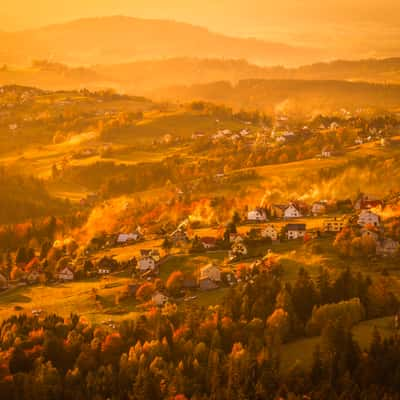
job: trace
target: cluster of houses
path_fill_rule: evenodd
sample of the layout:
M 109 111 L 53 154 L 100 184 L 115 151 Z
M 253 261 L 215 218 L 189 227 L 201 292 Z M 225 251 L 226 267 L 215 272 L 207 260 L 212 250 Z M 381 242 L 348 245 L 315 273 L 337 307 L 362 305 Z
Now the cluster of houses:
M 303 202 L 297 202 L 291 202 L 287 204 L 272 204 L 269 208 L 269 214 L 272 218 L 281 219 L 286 219 L 299 218 L 310 215 L 316 216 L 326 214 L 328 201 L 317 201 L 312 204 L 311 208 Z M 264 222 L 268 220 L 267 212 L 266 208 L 257 207 L 247 213 L 247 222 Z
M 199 269 L 197 276 L 191 275 L 184 278 L 182 282 L 182 287 L 184 291 L 190 290 L 191 292 L 194 290 L 207 291 L 216 289 L 220 287 L 222 283 L 222 271 L 221 266 L 213 262 L 212 262 Z M 152 294 L 151 303 L 157 306 L 162 306 L 169 301 L 169 297 L 161 290 L 157 290 Z M 128 284 L 129 295 L 135 295 L 137 290 L 140 286 L 140 282 L 136 281 L 129 285 Z M 227 278 L 228 284 L 232 285 L 234 284 L 233 275 L 228 273 Z M 185 296 L 185 301 L 197 297 L 195 296 L 189 297 Z
M 211 136 L 212 141 L 217 141 L 223 139 L 228 139 L 234 142 L 242 138 L 246 137 L 250 135 L 250 131 L 247 129 L 243 129 L 237 133 L 232 132 L 230 129 L 221 129 L 223 130 L 218 130 L 215 134 Z
M 380 145 L 385 146 L 391 144 L 390 137 L 394 129 L 399 127 L 389 122 L 383 129 L 379 124 L 374 127 L 374 122 L 370 121 L 367 131 L 363 122 L 363 118 L 354 117 L 350 111 L 341 111 L 341 115 L 336 117 L 318 118 L 315 120 L 309 121 L 309 125 L 299 126 L 297 122 L 293 121 L 286 115 L 276 115 L 273 126 L 262 126 L 256 131 L 251 131 L 246 128 L 239 131 L 233 131 L 229 129 L 220 129 L 211 135 L 207 135 L 203 132 L 196 132 L 192 134 L 192 140 L 197 140 L 201 138 L 208 137 L 214 142 L 225 141 L 229 140 L 235 143 L 240 140 L 245 141 L 247 145 L 259 147 L 273 147 L 287 144 L 298 141 L 303 140 L 324 131 L 335 132 L 342 128 L 349 128 L 356 129 L 358 133 L 357 137 L 354 141 L 354 145 L 360 145 L 366 142 L 379 141 Z M 333 146 L 325 146 L 316 157 L 321 159 L 328 158 L 340 154 L 333 150 Z M 363 114 L 363 110 L 359 110 L 357 113 Z
M 363 238 L 367 237 L 371 239 L 375 244 L 376 248 L 376 254 L 384 257 L 388 256 L 392 256 L 398 253 L 400 246 L 399 242 L 394 240 L 391 238 L 385 237 L 385 233 L 382 225 L 380 216 L 369 209 L 364 209 L 360 211 L 358 216 L 357 223 L 360 228 L 361 236 Z

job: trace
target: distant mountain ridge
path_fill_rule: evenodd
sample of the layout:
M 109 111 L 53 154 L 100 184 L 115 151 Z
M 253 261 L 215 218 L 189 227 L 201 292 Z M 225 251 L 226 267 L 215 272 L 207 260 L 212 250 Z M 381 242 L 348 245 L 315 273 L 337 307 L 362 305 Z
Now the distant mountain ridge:
M 81 19 L 62 24 L 52 25 L 37 29 L 15 32 L 0 32 L 0 63 L 25 65 L 36 59 L 48 59 L 64 63 L 81 65 L 120 63 L 139 60 L 170 57 L 229 58 L 240 58 L 270 65 L 277 64 L 294 65 L 324 59 L 324 52 L 317 49 L 293 46 L 251 38 L 235 38 L 212 32 L 204 28 L 184 23 L 166 20 L 155 20 L 118 16 Z

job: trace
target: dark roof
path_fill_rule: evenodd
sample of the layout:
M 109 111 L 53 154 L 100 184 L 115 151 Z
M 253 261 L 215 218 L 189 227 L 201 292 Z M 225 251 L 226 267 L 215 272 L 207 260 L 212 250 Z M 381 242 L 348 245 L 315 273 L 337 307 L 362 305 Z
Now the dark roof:
M 305 231 L 306 229 L 306 224 L 289 224 L 286 226 L 287 230 L 292 230 Z

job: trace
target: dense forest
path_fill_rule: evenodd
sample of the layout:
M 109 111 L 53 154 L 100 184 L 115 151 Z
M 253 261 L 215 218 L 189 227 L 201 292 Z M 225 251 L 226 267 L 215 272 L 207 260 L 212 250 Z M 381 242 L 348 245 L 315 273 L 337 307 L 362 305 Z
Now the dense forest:
M 135 319 L 122 322 L 117 330 L 111 331 L 105 327 L 92 327 L 77 315 L 64 319 L 54 315 L 39 317 L 13 316 L 1 324 L 0 389 L 4 399 L 149 399 L 219 399 L 223 400 L 244 399 L 310 398 L 315 399 L 398 399 L 399 387 L 400 342 L 397 336 L 383 340 L 376 330 L 368 349 L 361 349 L 352 337 L 351 328 L 360 319 L 392 314 L 400 304 L 388 288 L 383 275 L 377 282 L 347 269 L 334 278 L 324 269 L 314 282 L 305 270 L 300 270 L 295 283 L 283 285 L 277 276 L 269 268 L 251 272 L 254 278 L 232 289 L 221 305 L 207 309 L 188 303 L 183 309 L 171 304 L 160 310 L 155 308 Z M 280 367 L 280 348 L 283 342 L 305 335 L 322 334 L 321 345 L 315 349 L 311 370 L 292 369 L 284 372 Z

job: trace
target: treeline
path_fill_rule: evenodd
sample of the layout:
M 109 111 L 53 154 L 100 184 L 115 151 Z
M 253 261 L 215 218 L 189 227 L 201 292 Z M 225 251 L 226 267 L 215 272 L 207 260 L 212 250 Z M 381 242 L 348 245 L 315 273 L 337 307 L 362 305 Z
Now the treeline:
M 0 332 L 0 390 L 4 399 L 130 399 L 139 400 L 176 399 L 219 399 L 223 400 L 246 399 L 301 399 L 305 395 L 315 399 L 397 399 L 399 390 L 400 340 L 397 336 L 383 342 L 376 331 L 369 349 L 363 353 L 352 337 L 350 329 L 365 313 L 369 317 L 376 316 L 377 304 L 383 305 L 378 315 L 390 314 L 399 304 L 386 287 L 347 270 L 335 278 L 323 271 L 314 283 L 305 271 L 301 270 L 294 285 L 283 286 L 279 279 L 261 270 L 251 281 L 243 282 L 231 290 L 222 305 L 207 309 L 188 303 L 179 308 L 170 304 L 161 309 L 153 309 L 134 320 L 125 321 L 113 332 L 104 327 L 93 327 L 75 314 L 65 319 L 55 315 L 40 317 L 14 316 L 2 322 Z M 318 322 L 322 333 L 321 348 L 316 349 L 311 371 L 302 370 L 294 365 L 289 371 L 280 371 L 280 349 L 283 342 L 302 335 L 309 321 Z M 324 311 L 323 304 L 330 304 L 328 312 Z

